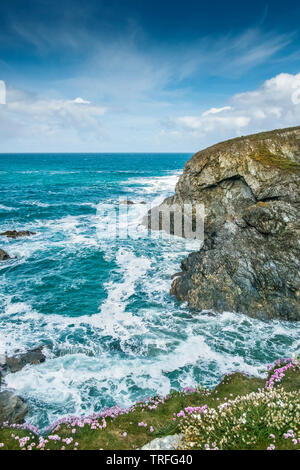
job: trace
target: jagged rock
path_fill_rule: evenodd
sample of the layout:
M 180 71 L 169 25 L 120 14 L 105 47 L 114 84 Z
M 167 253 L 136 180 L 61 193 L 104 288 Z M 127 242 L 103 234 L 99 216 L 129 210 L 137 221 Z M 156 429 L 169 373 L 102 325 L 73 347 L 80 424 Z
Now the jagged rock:
M 133 205 L 134 203 L 133 201 L 129 200 L 123 200 L 125 201 L 121 201 L 120 200 L 119 205 L 124 205 L 122 204 L 127 205 Z
M 153 440 L 147 444 L 143 446 L 140 450 L 177 450 L 178 447 L 181 440 L 183 436 L 182 434 L 179 434 L 175 435 L 168 436 L 161 438 L 157 438 Z
M 4 250 L 0 249 L 0 261 L 4 261 L 10 259 L 10 257 Z
M 29 408 L 27 404 L 23 398 L 16 396 L 13 392 L 9 391 L 0 392 L 0 427 L 3 422 L 8 422 L 8 424 L 23 424 L 25 415 L 29 412 Z
M 2 367 L 6 372 L 14 373 L 20 370 L 28 364 L 39 364 L 45 361 L 46 357 L 42 351 L 43 347 L 41 346 L 34 349 L 30 350 L 25 353 L 20 353 L 10 357 L 7 357 L 5 363 Z
M 285 320 L 300 320 L 300 236 L 299 212 L 300 200 L 300 127 L 296 127 L 243 137 L 218 144 L 194 155 L 186 164 L 182 175 L 177 183 L 175 195 L 163 203 L 169 205 L 189 203 L 196 204 L 203 204 L 205 208 L 205 236 L 203 250 L 191 254 L 182 263 L 182 275 L 174 279 L 170 292 L 180 300 L 187 301 L 190 307 L 198 311 L 209 310 L 216 312 L 233 311 L 264 319 L 277 318 Z
M 22 237 L 35 235 L 35 232 L 27 231 L 18 231 L 12 230 L 14 231 L 7 231 L 0 233 L 1 236 L 5 236 L 9 238 L 14 239 Z

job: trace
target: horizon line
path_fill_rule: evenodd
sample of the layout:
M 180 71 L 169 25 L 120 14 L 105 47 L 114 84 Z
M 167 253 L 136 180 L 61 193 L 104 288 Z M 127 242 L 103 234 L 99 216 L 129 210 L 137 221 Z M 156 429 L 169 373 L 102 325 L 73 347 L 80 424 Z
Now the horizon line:
M 138 155 L 151 155 L 172 154 L 176 155 L 181 154 L 188 154 L 192 153 L 193 154 L 197 152 L 192 151 L 194 152 L 0 152 L 0 155 L 30 155 L 34 154 L 51 155 L 57 154 L 68 155 L 101 155 L 105 154 L 114 155 L 131 154 Z

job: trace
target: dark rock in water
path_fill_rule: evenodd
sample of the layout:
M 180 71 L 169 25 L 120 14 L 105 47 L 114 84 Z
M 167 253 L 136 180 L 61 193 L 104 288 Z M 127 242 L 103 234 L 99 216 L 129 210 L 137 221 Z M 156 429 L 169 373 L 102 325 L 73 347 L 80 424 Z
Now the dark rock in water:
M 24 422 L 24 416 L 28 413 L 29 409 L 28 405 L 24 399 L 16 395 L 12 392 L 8 390 L 0 392 L 0 425 L 5 422 L 9 424 L 20 424 Z M 13 373 L 18 371 L 28 364 L 38 364 L 44 362 L 46 358 L 42 352 L 43 346 L 30 350 L 25 353 L 20 353 L 10 357 L 6 357 L 5 355 L 0 355 L 0 385 L 2 380 L 2 375 L 9 373 Z
M 182 275 L 182 272 L 178 272 L 176 273 L 171 276 L 171 280 L 176 279 L 174 278 L 178 277 Z
M 10 257 L 4 250 L 0 249 L 0 261 L 4 261 L 10 259 Z
M 264 319 L 300 320 L 300 224 L 299 219 L 300 197 L 300 127 L 296 127 L 243 137 L 215 145 L 196 154 L 186 164 L 182 175 L 177 183 L 175 196 L 167 199 L 163 204 L 203 204 L 205 209 L 205 236 L 202 250 L 191 254 L 182 263 L 182 275 L 174 279 L 170 292 L 179 299 L 187 302 L 191 308 L 198 311 L 207 310 L 218 312 L 233 311 Z
M 16 396 L 13 392 L 9 391 L 0 392 L 0 425 L 6 422 L 9 424 L 23 424 L 25 415 L 29 412 L 29 408 L 27 404 L 23 398 Z
M 134 203 L 133 201 L 129 200 L 123 200 L 125 201 L 120 201 L 119 205 L 124 205 L 122 204 L 127 205 L 133 205 Z
M 1 233 L 0 234 L 2 236 L 6 236 L 6 237 L 14 239 L 22 237 L 30 236 L 35 235 L 35 232 L 25 231 L 18 231 L 12 230 L 14 231 L 8 231 Z
M 16 355 L 6 358 L 6 361 L 2 368 L 4 371 L 13 373 L 17 372 L 21 369 L 28 364 L 38 364 L 42 363 L 46 360 L 46 356 L 42 353 L 43 346 L 30 350 L 25 353 L 16 354 Z

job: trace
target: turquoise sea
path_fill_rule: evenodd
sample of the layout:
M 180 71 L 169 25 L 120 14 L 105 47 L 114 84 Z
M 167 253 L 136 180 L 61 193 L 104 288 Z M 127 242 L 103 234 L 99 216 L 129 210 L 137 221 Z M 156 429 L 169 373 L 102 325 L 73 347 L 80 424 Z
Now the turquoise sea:
M 191 313 L 186 306 L 169 295 L 171 275 L 180 270 L 180 262 L 190 251 L 199 249 L 199 242 L 190 242 L 156 232 L 150 235 L 140 223 L 147 210 L 147 204 L 157 204 L 173 192 L 177 179 L 189 154 L 22 154 L 16 155 L 0 155 L 0 232 L 13 229 L 34 231 L 37 235 L 16 240 L 0 237 L 0 246 L 14 258 L 0 264 L 0 353 L 26 349 L 43 344 L 48 358 L 45 363 L 27 367 L 18 373 L 5 376 L 7 384 L 27 399 L 31 408 L 28 421 L 43 428 L 56 419 L 69 414 L 88 414 L 116 404 L 127 407 L 139 398 L 201 383 L 207 386 L 215 385 L 225 373 L 238 370 L 251 374 L 262 374 L 268 362 L 297 353 L 299 346 L 300 325 L 276 321 L 263 322 L 230 312 L 219 315 L 204 313 Z M 128 208 L 126 224 L 132 236 L 116 238 L 113 228 L 120 198 L 135 201 Z

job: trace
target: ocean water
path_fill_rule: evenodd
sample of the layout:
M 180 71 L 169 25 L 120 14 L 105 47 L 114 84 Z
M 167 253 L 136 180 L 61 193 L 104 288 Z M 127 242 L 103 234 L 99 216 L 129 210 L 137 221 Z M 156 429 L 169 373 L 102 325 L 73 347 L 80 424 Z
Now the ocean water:
M 165 395 L 172 389 L 201 384 L 211 387 L 216 384 L 224 374 L 236 370 L 252 374 L 263 374 L 266 365 L 280 357 L 289 356 L 298 352 L 300 325 L 276 321 L 263 322 L 230 312 L 219 315 L 190 312 L 186 305 L 169 296 L 170 276 L 180 269 L 180 262 L 190 251 L 199 249 L 199 242 L 190 242 L 156 232 L 150 234 L 140 224 L 148 206 L 139 203 L 157 204 L 173 192 L 177 179 L 190 155 L 178 154 L 72 154 L 64 155 L 29 155 L 0 155 L 0 232 L 11 229 L 35 231 L 35 236 L 13 240 L 0 236 L 0 246 L 15 258 L 0 264 L 0 353 L 26 349 L 42 344 L 46 346 L 47 361 L 41 365 L 28 366 L 18 373 L 5 376 L 7 384 L 27 399 L 31 410 L 26 420 L 42 428 L 58 418 L 71 414 L 86 415 L 116 404 L 127 407 L 140 398 L 159 393 Z M 117 238 L 112 228 L 119 200 L 127 198 L 137 203 L 128 207 L 127 218 L 131 236 Z

